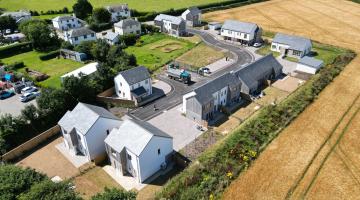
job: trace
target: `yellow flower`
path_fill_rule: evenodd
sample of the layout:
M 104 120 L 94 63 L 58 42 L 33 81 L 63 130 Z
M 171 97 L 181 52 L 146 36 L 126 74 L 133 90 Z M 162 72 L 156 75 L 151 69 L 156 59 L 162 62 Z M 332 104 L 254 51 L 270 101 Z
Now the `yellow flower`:
M 214 199 L 214 195 L 212 194 L 210 194 L 209 199 L 212 200 Z
M 257 152 L 255 151 L 250 150 L 249 153 L 252 158 L 255 158 L 257 154 Z
M 244 154 L 243 159 L 244 161 L 248 161 L 249 159 L 249 157 L 245 155 Z
M 227 172 L 226 176 L 231 179 L 233 175 L 232 172 Z

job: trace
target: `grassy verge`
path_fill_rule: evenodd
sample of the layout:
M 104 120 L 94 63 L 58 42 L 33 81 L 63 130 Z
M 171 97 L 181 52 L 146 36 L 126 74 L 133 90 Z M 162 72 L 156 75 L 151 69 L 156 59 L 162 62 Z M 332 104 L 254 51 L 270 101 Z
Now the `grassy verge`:
M 56 58 L 45 61 L 40 61 L 39 56 L 43 54 L 35 51 L 31 51 L 26 53 L 22 53 L 14 56 L 2 59 L 5 64 L 10 64 L 16 62 L 24 62 L 25 66 L 30 69 L 38 71 L 49 75 L 50 77 L 44 81 L 38 83 L 45 87 L 53 87 L 57 88 L 61 87 L 60 76 L 61 76 L 82 66 L 83 64 L 71 60 L 61 59 Z M 21 68 L 16 71 L 25 72 L 25 68 Z
M 155 34 L 153 35 L 148 35 L 142 36 L 135 46 L 128 47 L 125 51 L 130 54 L 134 54 L 136 58 L 139 65 L 143 65 L 149 68 L 150 71 L 155 71 L 170 61 L 178 57 L 186 52 L 196 45 L 186 40 L 179 39 L 162 34 Z
M 231 182 L 239 176 L 256 158 L 275 137 L 310 104 L 316 99 L 318 94 L 334 79 L 355 56 L 355 53 L 343 49 L 343 53 L 337 55 L 332 58 L 333 62 L 322 68 L 318 74 L 314 76 L 303 86 L 297 90 L 287 98 L 278 104 L 263 107 L 260 111 L 247 120 L 236 129 L 229 134 L 226 138 L 216 145 L 208 150 L 199 157 L 197 163 L 196 161 L 180 174 L 167 183 L 161 192 L 157 194 L 157 199 L 163 198 L 170 199 L 207 199 L 220 198 L 225 189 L 229 186 Z
M 280 56 L 280 53 L 278 52 L 274 52 L 270 50 L 270 46 L 272 45 L 269 44 L 265 44 L 260 48 L 258 49 L 254 52 L 260 55 L 263 55 L 264 56 L 270 53 L 272 53 L 274 57 L 276 57 Z

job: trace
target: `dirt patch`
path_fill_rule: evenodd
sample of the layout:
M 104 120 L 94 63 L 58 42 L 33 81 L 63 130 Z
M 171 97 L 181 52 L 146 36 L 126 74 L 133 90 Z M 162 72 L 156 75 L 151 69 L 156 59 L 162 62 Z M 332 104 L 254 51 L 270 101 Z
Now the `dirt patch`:
M 286 198 L 293 199 L 301 198 L 322 199 L 353 199 L 358 197 L 360 189 L 359 178 L 360 174 L 359 169 L 359 140 L 354 132 L 358 129 L 350 125 L 349 130 L 340 137 L 343 129 L 347 124 L 360 123 L 357 118 L 350 122 L 354 113 L 360 106 L 358 100 L 354 100 L 359 95 L 360 81 L 360 59 L 358 55 L 344 70 L 319 96 L 317 100 L 311 105 L 273 141 L 247 171 L 234 181 L 224 194 L 224 199 L 282 199 Z M 302 1 L 290 0 L 275 0 L 258 4 L 227 10 L 205 14 L 205 18 L 210 21 L 223 21 L 227 19 L 235 19 L 257 23 L 266 30 L 281 32 L 305 36 L 320 42 L 352 49 L 360 53 L 360 5 L 348 1 L 328 0 L 306 0 Z M 333 152 L 338 152 L 340 148 L 348 147 L 343 153 L 329 153 L 335 143 L 339 138 L 341 139 Z
M 278 88 L 278 89 L 283 91 L 290 92 L 290 93 L 294 91 L 301 85 L 304 83 L 305 83 L 305 81 L 295 77 L 287 76 L 285 78 L 278 80 L 272 84 L 273 87 Z

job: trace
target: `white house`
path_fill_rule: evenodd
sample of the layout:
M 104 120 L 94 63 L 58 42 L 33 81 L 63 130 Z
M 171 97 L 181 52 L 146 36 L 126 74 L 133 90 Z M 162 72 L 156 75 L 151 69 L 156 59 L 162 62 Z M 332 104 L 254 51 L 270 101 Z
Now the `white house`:
M 152 94 L 152 89 L 151 78 L 149 73 L 146 67 L 142 66 L 139 66 L 134 68 L 120 72 L 114 79 L 115 85 L 115 91 L 119 98 L 129 100 L 140 102 L 143 98 Z
M 106 148 L 107 153 L 112 166 L 119 175 L 125 175 L 129 174 L 133 177 L 140 183 L 144 182 L 148 178 L 160 170 L 166 167 L 173 151 L 173 141 L 172 137 L 146 122 L 131 120 L 124 120 L 118 128 L 113 129 L 105 140 Z
M 322 60 L 316 59 L 312 57 L 304 56 L 299 61 L 296 68 L 296 71 L 311 74 L 316 74 L 317 71 L 322 67 L 323 67 L 324 63 Z
M 117 5 L 107 6 L 106 8 L 111 14 L 111 18 L 112 22 L 116 22 L 120 20 L 122 18 L 129 18 L 131 15 L 130 11 L 127 4 L 119 4 L 121 5 Z
M 91 63 L 87 64 L 82 67 L 70 72 L 65 74 L 60 77 L 61 81 L 62 83 L 64 79 L 64 78 L 72 76 L 76 77 L 87 76 L 92 74 L 96 72 L 97 71 L 98 63 L 96 62 Z
M 310 39 L 298 36 L 284 34 L 282 33 L 277 33 L 274 38 L 271 45 L 271 50 L 276 52 L 280 52 L 283 56 L 287 56 L 291 57 L 300 58 L 306 55 L 311 52 L 312 44 Z
M 213 30 L 213 31 L 221 29 L 222 25 L 220 22 L 209 22 L 208 25 L 209 30 Z
M 158 14 L 154 20 L 154 22 L 155 26 L 159 27 L 161 32 L 167 33 L 167 34 L 178 37 L 178 36 L 182 36 L 186 34 L 186 22 L 180 17 L 178 17 L 162 14 L 159 15 Z
M 32 19 L 31 18 L 31 16 L 30 12 L 25 11 L 21 10 L 20 11 L 14 12 L 6 12 L 1 15 L 2 16 L 10 16 L 17 22 L 15 23 L 19 23 L 23 21 L 24 20 Z
M 96 33 L 93 31 L 85 27 L 81 27 L 81 28 L 72 29 L 69 31 L 65 31 L 64 34 L 64 40 L 69 42 L 73 45 L 77 45 L 81 43 L 83 41 L 93 41 L 97 39 L 96 37 Z
M 106 155 L 104 140 L 113 128 L 120 126 L 120 120 L 115 116 L 104 108 L 96 106 L 83 103 L 78 103 L 76 107 L 72 111 L 68 111 L 60 120 L 58 123 L 61 128 L 61 130 L 64 140 L 65 146 L 71 154 L 82 155 L 87 158 L 88 162 L 94 160 L 102 156 Z
M 227 40 L 240 43 L 241 44 L 251 45 L 256 42 L 260 42 L 261 41 L 262 29 L 256 24 L 247 22 L 243 22 L 234 20 L 226 20 L 221 28 L 221 30 L 220 35 L 223 36 L 224 40 Z
M 200 10 L 196 7 L 191 7 L 187 9 L 187 10 L 182 13 L 181 17 L 185 20 L 187 25 L 193 27 L 202 25 L 201 24 L 201 10 Z
M 120 35 L 118 33 L 110 31 L 105 31 L 107 32 L 102 32 L 102 33 L 98 35 L 98 39 L 99 38 L 106 40 L 107 43 L 111 45 L 114 45 L 118 43 L 120 39 Z
M 114 24 L 114 28 L 115 32 L 121 35 L 132 34 L 137 34 L 137 35 L 141 34 L 141 23 L 136 20 L 135 20 L 131 18 L 127 18 L 129 19 L 124 19 Z
M 66 31 L 70 29 L 79 28 L 83 26 L 84 24 L 84 22 L 83 21 L 79 19 L 74 16 L 59 16 L 53 19 L 52 18 L 53 27 L 61 31 Z

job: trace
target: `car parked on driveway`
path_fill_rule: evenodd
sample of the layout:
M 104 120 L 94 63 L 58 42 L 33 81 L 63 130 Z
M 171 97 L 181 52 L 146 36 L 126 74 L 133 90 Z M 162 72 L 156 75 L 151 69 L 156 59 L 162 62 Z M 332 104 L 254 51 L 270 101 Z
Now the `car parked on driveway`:
M 2 100 L 10 97 L 14 95 L 14 91 L 12 90 L 3 90 L 5 91 L 1 91 L 0 94 L 0 99 Z
M 22 94 L 34 92 L 39 90 L 35 87 L 31 86 L 28 87 L 26 87 L 21 90 L 21 92 Z
M 21 102 L 27 102 L 31 100 L 36 98 L 37 94 L 37 92 L 29 92 L 31 93 L 26 93 L 19 97 Z
M 262 46 L 262 43 L 255 43 L 252 45 L 256 48 L 258 48 Z

